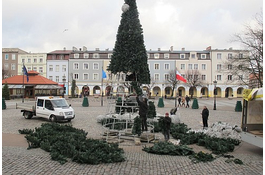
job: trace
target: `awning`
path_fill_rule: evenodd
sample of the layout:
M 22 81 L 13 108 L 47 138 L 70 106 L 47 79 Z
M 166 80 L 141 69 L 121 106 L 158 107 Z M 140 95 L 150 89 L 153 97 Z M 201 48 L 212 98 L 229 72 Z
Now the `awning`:
M 8 85 L 8 88 L 11 89 L 22 89 L 23 87 L 23 85 Z M 4 86 L 5 85 L 2 85 L 2 89 Z
M 58 85 L 37 85 L 36 84 L 35 89 L 61 89 L 64 88 Z

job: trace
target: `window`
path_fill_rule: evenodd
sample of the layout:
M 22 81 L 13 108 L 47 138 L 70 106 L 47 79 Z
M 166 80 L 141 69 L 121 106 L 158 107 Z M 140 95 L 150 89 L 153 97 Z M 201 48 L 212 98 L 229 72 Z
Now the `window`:
M 184 70 L 185 70 L 185 64 L 181 64 L 181 69 Z
M 169 80 L 169 74 L 165 74 L 165 80 Z
M 60 55 L 60 60 L 63 60 L 64 58 L 64 56 L 62 55 Z
M 34 58 L 33 61 L 33 63 L 37 63 L 37 58 Z
M 33 68 L 33 71 L 37 71 L 37 67 L 35 65 Z
M 9 69 L 9 64 L 7 63 L 4 64 L 4 69 L 7 70 Z
M 44 100 L 42 99 L 38 99 L 37 106 L 43 107 Z
M 185 59 L 185 54 L 180 54 L 180 58 L 183 59 Z
M 181 74 L 181 75 L 184 79 L 186 77 L 185 74 Z
M 49 80 L 53 80 L 53 76 L 49 76 Z
M 217 70 L 221 70 L 221 64 L 217 64 Z
M 153 69 L 158 70 L 159 68 L 159 64 L 154 64 L 154 65 L 155 68 Z
M 53 108 L 52 104 L 50 100 L 45 100 L 45 108 L 49 109 L 50 110 L 54 109 Z
M 108 58 L 111 59 L 113 54 L 108 54 Z
M 228 80 L 232 80 L 232 75 L 228 75 Z
M 29 57 L 28 62 L 29 63 L 31 63 L 31 59 Z
M 52 60 L 55 60 L 56 59 L 56 55 L 52 55 Z
M 154 58 L 157 59 L 159 58 L 159 53 L 155 53 L 157 54 L 154 54 Z
M 221 75 L 217 75 L 217 80 L 222 80 Z
M 93 75 L 93 80 L 98 80 L 99 76 L 100 75 L 96 73 L 94 74 Z
M 25 59 L 22 59 L 22 63 L 26 62 L 25 61 Z
M 27 71 L 31 71 L 32 69 L 32 67 L 27 67 Z
M 16 60 L 16 55 L 14 54 L 12 54 L 12 60 Z
M 217 53 L 217 59 L 221 59 L 222 58 L 222 54 L 221 53 Z
M 8 54 L 5 54 L 5 60 L 8 60 L 9 56 Z
M 238 69 L 241 70 L 242 70 L 243 66 L 242 65 L 238 65 Z
M 53 65 L 49 65 L 49 71 L 52 72 L 53 70 Z
M 202 64 L 202 70 L 206 70 L 206 64 Z
M 243 58 L 243 54 L 241 52 L 239 55 L 239 58 Z
M 188 64 L 188 69 L 191 70 L 192 70 L 192 64 Z
M 100 69 L 99 68 L 99 64 L 98 63 L 94 63 L 93 65 L 93 69 L 96 70 Z
M 232 65 L 230 63 L 228 66 L 228 70 L 232 70 Z
M 56 65 L 56 72 L 59 72 L 59 65 Z
M 90 69 L 89 68 L 89 67 L 88 63 L 84 63 L 83 65 L 83 69 L 86 70 Z
M 206 75 L 202 75 L 202 80 L 206 80 Z
M 79 63 L 74 63 L 74 68 L 75 70 L 79 69 Z
M 74 73 L 74 79 L 77 80 L 79 79 L 79 74 L 78 73 Z
M 199 76 L 198 75 L 194 75 L 194 80 L 199 80 Z
M 197 70 L 198 68 L 198 64 L 194 64 L 194 69 Z
M 243 80 L 243 75 L 239 75 L 238 78 L 239 76 L 239 80 Z
M 74 58 L 79 58 L 79 54 L 74 54 Z
M 191 58 L 195 59 L 193 58 L 195 58 L 195 54 L 191 54 Z
M 230 52 L 228 55 L 228 59 L 232 59 L 232 54 Z
M 16 70 L 16 64 L 11 64 L 11 70 Z
M 192 80 L 193 76 L 194 75 L 188 75 L 188 79 L 191 80 Z
M 99 54 L 98 53 L 94 53 L 93 56 L 93 58 L 99 58 Z
M 154 74 L 154 78 L 156 82 L 157 81 L 159 80 L 159 74 Z
M 150 58 L 150 54 L 148 52 L 147 56 L 148 60 Z
M 206 54 L 202 54 L 201 57 L 201 59 L 206 59 Z
M 62 65 L 62 72 L 66 72 L 66 65 Z
M 169 70 L 170 68 L 169 69 L 169 64 L 165 64 L 164 67 L 165 65 L 165 70 Z
M 169 54 L 167 53 L 168 54 L 164 54 L 164 58 L 167 59 L 169 58 Z
M 39 67 L 39 73 L 43 73 L 43 67 Z
M 84 74 L 83 77 L 84 80 L 88 80 L 88 74 Z
M 54 81 L 59 82 L 59 76 L 56 76 L 56 80 Z
M 41 57 L 39 60 L 40 63 L 43 63 L 43 59 Z

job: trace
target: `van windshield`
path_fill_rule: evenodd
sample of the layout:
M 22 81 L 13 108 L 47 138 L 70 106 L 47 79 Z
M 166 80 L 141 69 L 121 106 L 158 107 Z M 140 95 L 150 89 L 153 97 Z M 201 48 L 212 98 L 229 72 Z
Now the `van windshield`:
M 69 106 L 65 99 L 59 99 L 57 100 L 51 100 L 52 104 L 53 104 L 54 108 L 60 108 L 69 107 Z

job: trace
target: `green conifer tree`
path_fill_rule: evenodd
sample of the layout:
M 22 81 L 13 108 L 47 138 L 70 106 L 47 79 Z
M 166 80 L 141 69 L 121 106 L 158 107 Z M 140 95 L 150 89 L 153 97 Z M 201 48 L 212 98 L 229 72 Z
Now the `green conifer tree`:
M 7 83 L 5 83 L 4 87 L 2 89 L 2 97 L 6 99 L 4 100 L 10 100 L 10 94 L 9 89 Z
M 136 91 L 138 95 L 141 94 L 138 89 L 143 84 L 150 84 L 150 74 L 147 62 L 147 54 L 146 49 L 144 43 L 143 30 L 139 18 L 139 14 L 137 9 L 136 0 L 125 0 L 125 3 L 122 8 L 123 11 L 121 19 L 116 38 L 116 41 L 112 56 L 108 70 L 115 74 L 124 73 L 128 75 L 133 75 L 133 82 L 137 82 L 137 87 L 133 86 Z

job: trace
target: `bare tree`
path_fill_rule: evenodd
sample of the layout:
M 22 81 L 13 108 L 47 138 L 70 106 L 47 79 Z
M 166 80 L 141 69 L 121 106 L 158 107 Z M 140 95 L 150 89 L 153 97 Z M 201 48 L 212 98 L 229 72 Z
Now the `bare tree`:
M 173 95 L 174 91 L 177 86 L 178 83 L 179 85 L 180 81 L 176 79 L 176 71 L 174 70 L 170 70 L 169 72 L 169 76 L 167 80 L 166 79 L 166 83 L 169 83 L 171 85 L 172 89 L 171 98 Z
M 234 34 L 233 42 L 237 42 L 241 43 L 244 48 L 243 49 L 243 50 L 248 51 L 249 54 L 243 56 L 243 58 L 241 54 L 238 54 L 238 58 L 237 56 L 228 61 L 232 64 L 233 68 L 228 71 L 231 75 L 235 75 L 242 83 L 247 84 L 249 83 L 249 81 L 239 76 L 244 72 L 249 74 L 245 77 L 249 80 L 249 75 L 252 75 L 258 81 L 260 86 L 262 87 L 263 85 L 263 16 L 262 12 L 258 13 L 255 17 L 255 24 L 249 25 L 251 24 L 249 24 L 245 26 L 245 30 L 241 33 Z
M 7 79 L 5 78 L 11 77 L 11 74 L 9 70 L 6 70 L 2 69 L 2 79 Z
M 150 80 L 150 84 L 145 84 L 146 87 L 148 87 L 147 95 L 149 96 L 150 94 L 150 90 L 155 86 L 156 82 L 155 78 L 153 77 L 151 77 Z
M 202 76 L 199 70 L 198 69 L 194 69 L 192 70 L 187 70 L 186 73 L 187 86 L 191 87 L 190 88 L 189 94 L 191 95 L 191 98 L 193 98 L 193 94 L 195 88 L 196 90 L 196 87 L 201 86 L 203 85 Z

